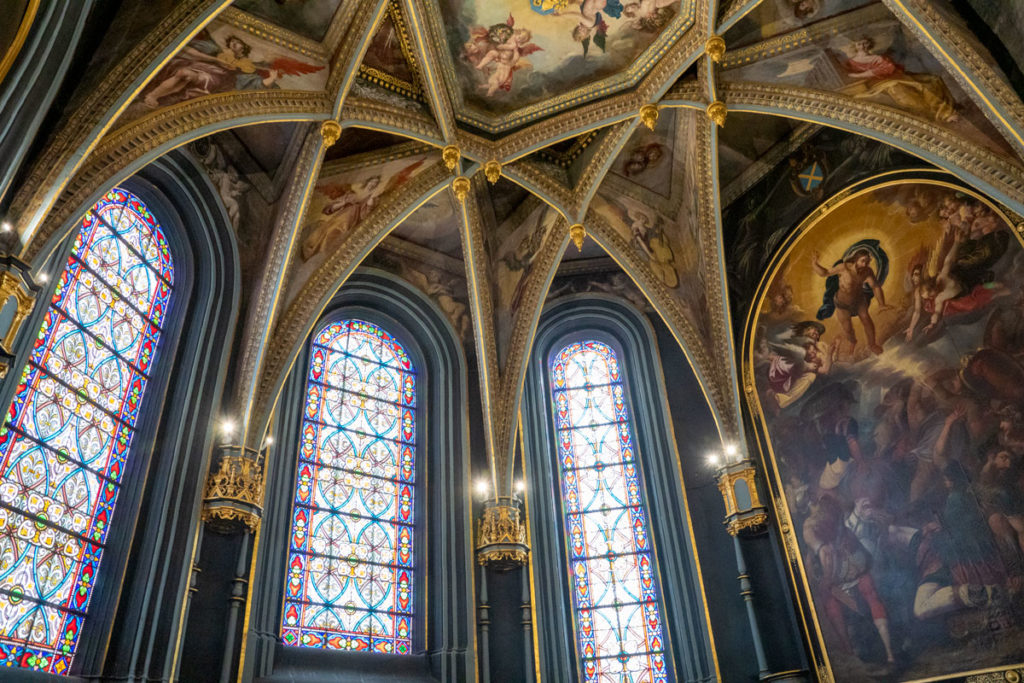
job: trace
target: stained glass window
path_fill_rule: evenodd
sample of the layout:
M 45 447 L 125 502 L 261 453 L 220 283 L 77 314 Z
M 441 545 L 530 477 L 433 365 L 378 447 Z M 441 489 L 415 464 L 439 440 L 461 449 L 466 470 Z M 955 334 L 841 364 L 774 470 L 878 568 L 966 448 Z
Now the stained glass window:
M 590 340 L 571 343 L 557 353 L 550 364 L 561 480 L 562 500 L 569 550 L 569 577 L 575 614 L 577 647 L 585 681 L 607 683 L 647 683 L 667 680 L 668 673 L 656 575 L 642 481 L 623 384 L 614 350 L 602 342 Z
M 413 625 L 413 543 L 415 456 L 415 369 L 404 347 L 384 329 L 362 320 L 344 320 L 324 327 L 312 341 L 293 511 L 281 635 L 285 644 L 328 649 L 410 654 Z
M 173 264 L 164 234 L 146 205 L 131 193 L 115 188 L 88 212 L 57 285 L 0 435 L 0 664 L 66 675 L 76 650 L 102 558 L 145 390 L 151 373 L 173 286 Z

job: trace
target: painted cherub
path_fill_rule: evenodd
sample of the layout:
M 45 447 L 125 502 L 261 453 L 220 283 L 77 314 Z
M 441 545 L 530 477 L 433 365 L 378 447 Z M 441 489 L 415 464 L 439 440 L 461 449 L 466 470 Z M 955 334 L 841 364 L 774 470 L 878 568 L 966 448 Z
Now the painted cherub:
M 666 26 L 676 12 L 670 7 L 680 0 L 640 0 L 636 2 L 628 2 L 623 9 L 623 14 L 633 20 L 630 25 L 634 30 L 656 33 Z
M 572 39 L 582 44 L 584 57 L 588 54 L 591 41 L 604 52 L 606 48 L 606 39 L 608 27 L 601 13 L 616 19 L 621 18 L 624 8 L 620 0 L 580 0 L 572 4 L 578 9 L 568 10 L 555 10 L 554 15 L 576 15 L 581 18 L 572 31 Z
M 481 85 L 481 89 L 486 89 L 488 97 L 494 95 L 499 89 L 507 91 L 511 89 L 513 75 L 516 70 L 531 66 L 526 56 L 542 49 L 532 42 L 532 32 L 524 28 L 514 29 L 514 19 L 511 14 L 505 23 L 494 25 L 485 30 L 479 27 L 473 30 L 473 39 L 464 46 L 465 57 L 477 70 L 485 72 L 490 66 L 490 71 L 486 83 Z

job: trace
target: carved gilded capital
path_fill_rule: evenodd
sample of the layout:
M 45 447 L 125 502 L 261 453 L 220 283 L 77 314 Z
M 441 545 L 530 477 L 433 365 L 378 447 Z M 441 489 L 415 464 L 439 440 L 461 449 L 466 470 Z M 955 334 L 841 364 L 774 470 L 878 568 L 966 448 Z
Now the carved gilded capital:
M 707 116 L 719 127 L 723 127 L 725 123 L 727 114 L 727 106 L 723 101 L 717 100 L 710 103 L 706 109 Z
M 756 471 L 751 460 L 743 459 L 724 464 L 716 473 L 717 484 L 726 507 L 725 525 L 729 534 L 735 536 L 747 531 L 756 532 L 763 530 L 768 520 L 767 510 L 760 500 L 756 484 Z
M 726 50 L 726 44 L 723 38 L 717 35 L 713 35 L 708 38 L 705 44 L 705 53 L 710 59 L 716 63 L 719 63 L 724 55 Z
M 520 508 L 517 499 L 508 497 L 502 497 L 487 502 L 479 523 L 477 538 L 477 555 L 478 563 L 499 570 L 506 570 L 525 564 L 530 550 L 526 540 L 526 525 L 521 519 Z
M 212 529 L 219 532 L 229 533 L 243 526 L 252 534 L 258 529 L 262 511 L 263 487 L 263 468 L 262 457 L 254 449 L 231 445 L 220 446 L 221 456 L 216 470 L 212 471 L 207 481 L 202 512 L 202 521 L 210 523 Z
M 31 312 L 36 300 L 36 296 L 41 289 L 39 285 L 34 283 L 29 273 L 29 265 L 14 257 L 4 254 L 0 259 L 0 311 L 4 311 L 9 306 L 14 306 L 13 315 L 7 331 L 0 331 L 3 336 L 0 340 L 0 379 L 6 377 L 14 360 L 13 350 L 15 342 L 25 320 Z M 13 302 L 9 301 L 13 297 Z
M 320 133 L 325 147 L 330 147 L 335 144 L 340 137 L 342 128 L 338 122 L 332 119 L 322 121 L 320 128 Z

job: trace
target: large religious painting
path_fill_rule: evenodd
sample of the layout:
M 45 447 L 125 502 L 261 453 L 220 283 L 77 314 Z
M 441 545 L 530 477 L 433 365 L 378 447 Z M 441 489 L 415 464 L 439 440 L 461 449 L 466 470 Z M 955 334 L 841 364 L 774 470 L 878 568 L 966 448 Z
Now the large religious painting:
M 677 31 L 681 26 L 680 11 L 690 11 L 688 0 L 532 0 L 520 2 L 495 2 L 491 0 L 443 0 L 441 11 L 458 80 L 466 100 L 486 112 L 502 114 L 566 92 L 623 70 L 635 68 L 637 59 L 671 27 Z
M 904 175 L 881 184 L 856 186 L 830 200 L 807 220 L 777 257 L 761 288 L 748 323 L 745 381 L 765 436 L 780 520 L 792 519 L 791 558 L 798 581 L 810 595 L 811 618 L 836 681 L 936 679 L 1024 661 L 1024 293 L 1016 284 L 1024 278 L 1024 250 L 1000 209 L 972 191 L 936 179 Z

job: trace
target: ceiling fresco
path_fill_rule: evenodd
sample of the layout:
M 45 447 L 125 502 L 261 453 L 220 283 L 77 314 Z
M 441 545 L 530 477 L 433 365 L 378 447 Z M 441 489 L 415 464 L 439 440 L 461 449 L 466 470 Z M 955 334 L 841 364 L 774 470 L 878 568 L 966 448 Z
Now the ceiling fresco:
M 633 85 L 653 64 L 653 58 L 692 23 L 693 0 L 525 0 L 498 2 L 483 0 L 440 0 L 440 24 L 436 27 L 447 42 L 450 59 L 446 72 L 463 106 L 458 115 L 465 121 L 492 130 L 507 128 L 573 104 Z
M 726 33 L 727 45 L 741 47 L 804 27 L 850 10 L 870 4 L 873 0 L 763 0 Z
M 728 69 L 723 75 L 729 81 L 765 81 L 832 91 L 854 98 L 886 105 L 946 125 L 973 141 L 1000 153 L 1008 153 L 1010 148 L 952 76 L 948 75 L 931 55 L 882 4 L 877 4 L 826 22 L 793 38 L 790 49 L 776 55 L 753 48 L 739 51 L 725 62 Z M 737 66 L 752 59 L 754 64 Z
M 310 39 L 320 41 L 325 38 L 332 20 L 342 0 L 235 0 L 234 6 Z

